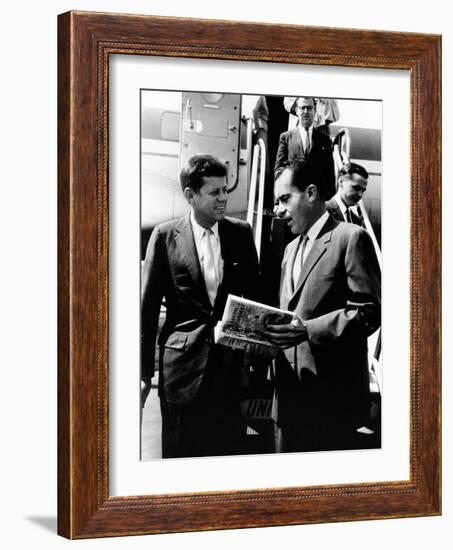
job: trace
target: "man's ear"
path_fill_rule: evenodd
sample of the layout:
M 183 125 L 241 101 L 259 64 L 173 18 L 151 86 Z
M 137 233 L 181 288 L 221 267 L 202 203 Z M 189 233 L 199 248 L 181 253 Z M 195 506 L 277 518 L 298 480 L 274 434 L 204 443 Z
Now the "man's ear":
M 315 200 L 319 195 L 319 193 L 316 185 L 312 184 L 310 184 L 306 189 L 307 196 L 309 200 Z
M 185 198 L 190 205 L 192 201 L 194 193 L 193 189 L 189 187 L 185 187 L 183 193 Z

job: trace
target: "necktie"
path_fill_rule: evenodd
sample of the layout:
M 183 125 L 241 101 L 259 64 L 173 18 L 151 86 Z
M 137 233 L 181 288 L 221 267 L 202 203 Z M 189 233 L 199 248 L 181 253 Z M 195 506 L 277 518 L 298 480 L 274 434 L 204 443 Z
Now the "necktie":
M 210 229 L 205 229 L 203 235 L 203 274 L 207 291 L 211 304 L 214 305 L 217 292 L 218 284 L 217 269 L 216 271 L 212 242 L 214 238 L 214 232 Z
M 346 221 L 349 223 L 353 223 L 353 222 L 350 209 L 347 206 L 345 213 Z
M 307 233 L 299 241 L 299 245 L 293 267 L 293 287 L 294 289 L 297 285 L 304 260 L 304 255 L 309 238 Z

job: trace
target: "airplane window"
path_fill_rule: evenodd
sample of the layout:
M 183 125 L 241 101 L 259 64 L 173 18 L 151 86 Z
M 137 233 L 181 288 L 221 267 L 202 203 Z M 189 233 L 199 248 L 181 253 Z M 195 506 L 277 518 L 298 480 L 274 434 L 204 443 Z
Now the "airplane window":
M 221 100 L 224 96 L 224 94 L 220 93 L 203 93 L 203 98 L 209 103 L 217 103 L 221 101 Z
M 180 113 L 172 112 L 167 111 L 162 113 L 161 122 L 161 139 L 169 141 L 179 141 L 180 137 Z

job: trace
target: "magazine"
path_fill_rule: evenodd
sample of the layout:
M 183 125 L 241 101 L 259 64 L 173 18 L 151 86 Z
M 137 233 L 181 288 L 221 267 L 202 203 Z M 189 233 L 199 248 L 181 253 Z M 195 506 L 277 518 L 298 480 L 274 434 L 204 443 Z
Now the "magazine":
M 276 345 L 266 339 L 265 334 L 266 327 L 271 324 L 289 324 L 297 317 L 294 312 L 287 311 L 229 294 L 222 318 L 217 324 L 214 331 L 214 340 L 218 344 L 237 349 L 242 349 L 249 352 L 272 357 L 276 355 L 279 349 Z

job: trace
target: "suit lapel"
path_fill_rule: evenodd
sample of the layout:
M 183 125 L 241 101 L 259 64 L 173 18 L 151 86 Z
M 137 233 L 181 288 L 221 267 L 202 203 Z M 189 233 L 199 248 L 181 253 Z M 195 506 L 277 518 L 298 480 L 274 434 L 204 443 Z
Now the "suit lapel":
M 340 206 L 335 202 L 336 204 L 335 209 L 335 213 L 334 215 L 337 220 L 347 222 L 347 221 L 341 210 Z
M 362 227 L 363 227 L 363 223 L 361 218 L 356 214 L 352 211 L 350 211 L 351 213 L 351 219 L 354 224 L 359 226 Z
M 300 235 L 298 238 L 294 239 L 292 248 L 289 254 L 287 262 L 287 267 L 286 268 L 288 272 L 289 282 L 289 288 L 291 293 L 295 292 L 294 291 L 293 276 L 294 264 L 297 254 L 298 249 L 300 242 Z
M 294 137 L 297 147 L 298 152 L 297 157 L 304 157 L 305 155 L 300 130 L 298 126 L 294 129 Z
M 228 292 L 229 286 L 229 282 L 231 271 L 234 248 L 234 242 L 231 236 L 229 221 L 224 219 L 218 223 L 221 252 L 221 256 L 223 261 L 223 271 L 222 278 L 220 282 L 214 306 L 218 302 L 222 300 L 222 295 Z
M 205 305 L 209 310 L 213 309 L 207 292 L 205 282 L 202 273 L 189 216 L 185 216 L 176 227 L 175 238 L 177 245 L 185 264 L 193 279 L 196 286 L 202 291 Z M 232 249 L 233 243 L 230 235 L 228 222 L 225 220 L 219 221 L 219 235 L 221 250 L 221 255 L 224 263 L 222 280 L 221 280 L 217 294 L 215 304 L 220 299 L 222 294 L 228 286 L 228 280 L 231 264 Z
M 228 270 L 228 266 L 230 262 L 231 254 L 231 239 L 229 233 L 229 225 L 227 220 L 223 219 L 218 224 L 220 244 L 221 250 L 221 254 L 224 264 L 224 272 L 222 282 L 225 277 L 225 270 Z
M 210 303 L 200 265 L 197 252 L 189 216 L 185 216 L 175 228 L 175 239 L 178 249 L 191 276 L 196 286 L 200 288 L 204 292 L 207 303 L 210 305 Z
M 314 127 L 313 129 L 311 139 L 311 146 L 310 151 L 314 149 L 318 144 L 318 133 Z
M 337 223 L 330 215 L 320 232 L 318 236 L 314 241 L 312 246 L 303 264 L 297 284 L 292 296 L 290 302 L 294 299 L 296 295 L 300 293 L 309 275 L 315 266 L 326 251 L 330 241 L 333 228 L 337 225 Z
M 298 294 L 305 282 L 308 276 L 314 267 L 326 250 L 326 246 L 322 240 L 316 239 L 313 244 L 311 249 L 306 258 L 305 262 L 303 263 L 299 278 L 291 299 L 292 300 L 296 294 Z
M 327 204 L 329 205 L 331 214 L 336 220 L 341 221 L 348 222 L 348 221 L 342 211 L 336 199 L 332 198 Z M 352 216 L 357 218 L 354 213 L 350 210 Z

